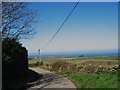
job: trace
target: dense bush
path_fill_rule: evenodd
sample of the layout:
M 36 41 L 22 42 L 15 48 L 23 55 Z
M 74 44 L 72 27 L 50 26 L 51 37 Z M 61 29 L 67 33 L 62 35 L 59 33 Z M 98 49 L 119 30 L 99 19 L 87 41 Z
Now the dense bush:
M 26 70 L 28 70 L 28 56 L 27 51 L 25 47 L 22 47 L 22 45 L 14 39 L 10 39 L 8 38 L 2 41 L 2 64 L 3 80 L 3 84 L 5 84 L 10 78 L 12 79 L 13 77 L 13 80 L 16 76 L 18 78 L 23 75 L 24 75 Z

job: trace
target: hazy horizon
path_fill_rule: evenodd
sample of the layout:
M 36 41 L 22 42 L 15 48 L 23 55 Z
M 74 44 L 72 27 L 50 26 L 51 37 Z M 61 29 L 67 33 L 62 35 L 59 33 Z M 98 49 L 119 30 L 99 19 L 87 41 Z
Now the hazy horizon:
M 93 51 L 78 51 L 64 52 L 57 52 L 45 53 L 41 53 L 42 58 L 43 57 L 46 56 L 82 56 L 80 55 L 89 56 L 118 56 L 118 50 L 97 50 Z M 39 53 L 37 52 L 35 53 L 30 53 L 29 56 L 39 56 Z

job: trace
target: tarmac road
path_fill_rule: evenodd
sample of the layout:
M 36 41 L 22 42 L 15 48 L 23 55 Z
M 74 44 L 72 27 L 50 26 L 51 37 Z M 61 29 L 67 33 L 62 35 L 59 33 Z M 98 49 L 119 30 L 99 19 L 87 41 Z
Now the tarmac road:
M 27 83 L 32 86 L 26 90 L 42 90 L 51 89 L 49 88 L 54 89 L 56 88 L 57 90 L 60 89 L 64 90 L 62 89 L 67 90 L 65 89 L 72 90 L 76 90 L 76 86 L 67 78 L 58 74 L 57 74 L 53 72 L 48 71 L 40 68 L 29 68 L 32 70 L 40 74 L 41 75 L 42 73 L 43 77 L 33 82 Z

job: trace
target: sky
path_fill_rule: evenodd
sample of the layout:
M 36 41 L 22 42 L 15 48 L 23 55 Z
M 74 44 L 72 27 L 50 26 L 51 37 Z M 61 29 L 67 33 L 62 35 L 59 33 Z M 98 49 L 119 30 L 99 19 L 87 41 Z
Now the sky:
M 37 31 L 37 34 L 32 39 L 28 40 L 23 40 L 21 41 L 24 47 L 25 46 L 28 50 L 29 54 L 38 52 L 38 49 L 41 49 L 42 53 L 58 52 L 62 52 L 81 51 L 85 51 L 104 50 L 113 50 L 118 49 L 118 8 L 117 3 L 113 2 L 80 2 L 79 4 L 74 11 L 60 31 L 52 41 L 46 48 L 42 49 L 52 37 L 54 34 L 58 29 L 62 23 L 69 13 L 76 3 L 74 2 L 31 2 L 28 7 L 34 10 L 38 10 L 38 22 L 36 25 L 35 31 Z

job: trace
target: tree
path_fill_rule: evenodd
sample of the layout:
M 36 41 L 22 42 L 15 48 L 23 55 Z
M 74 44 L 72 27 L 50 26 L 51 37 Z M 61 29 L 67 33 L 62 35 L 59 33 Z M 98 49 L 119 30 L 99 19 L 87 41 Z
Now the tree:
M 26 75 L 26 74 L 28 71 L 28 56 L 27 49 L 24 47 L 22 47 L 22 43 L 21 45 L 18 40 L 24 38 L 28 38 L 34 35 L 35 34 L 34 27 L 36 20 L 36 14 L 33 10 L 28 8 L 28 3 L 22 2 L 2 2 L 2 20 L 1 18 L 2 24 L 0 26 L 0 36 L 2 32 L 2 64 L 3 84 L 3 88 L 6 88 L 11 87 L 11 83 L 15 85 L 16 85 L 17 80 L 16 82 L 14 81 L 18 79 L 18 77 L 21 78 Z
M 2 40 L 4 40 L 6 38 L 10 38 L 10 39 L 14 38 L 20 40 L 18 39 L 25 38 L 29 38 L 29 36 L 33 36 L 35 34 L 34 27 L 36 21 L 35 17 L 36 19 L 36 15 L 35 11 L 32 11 L 34 10 L 28 8 L 28 3 L 22 2 L 3 2 L 2 5 L 2 25 L 0 27 L 2 34 Z

